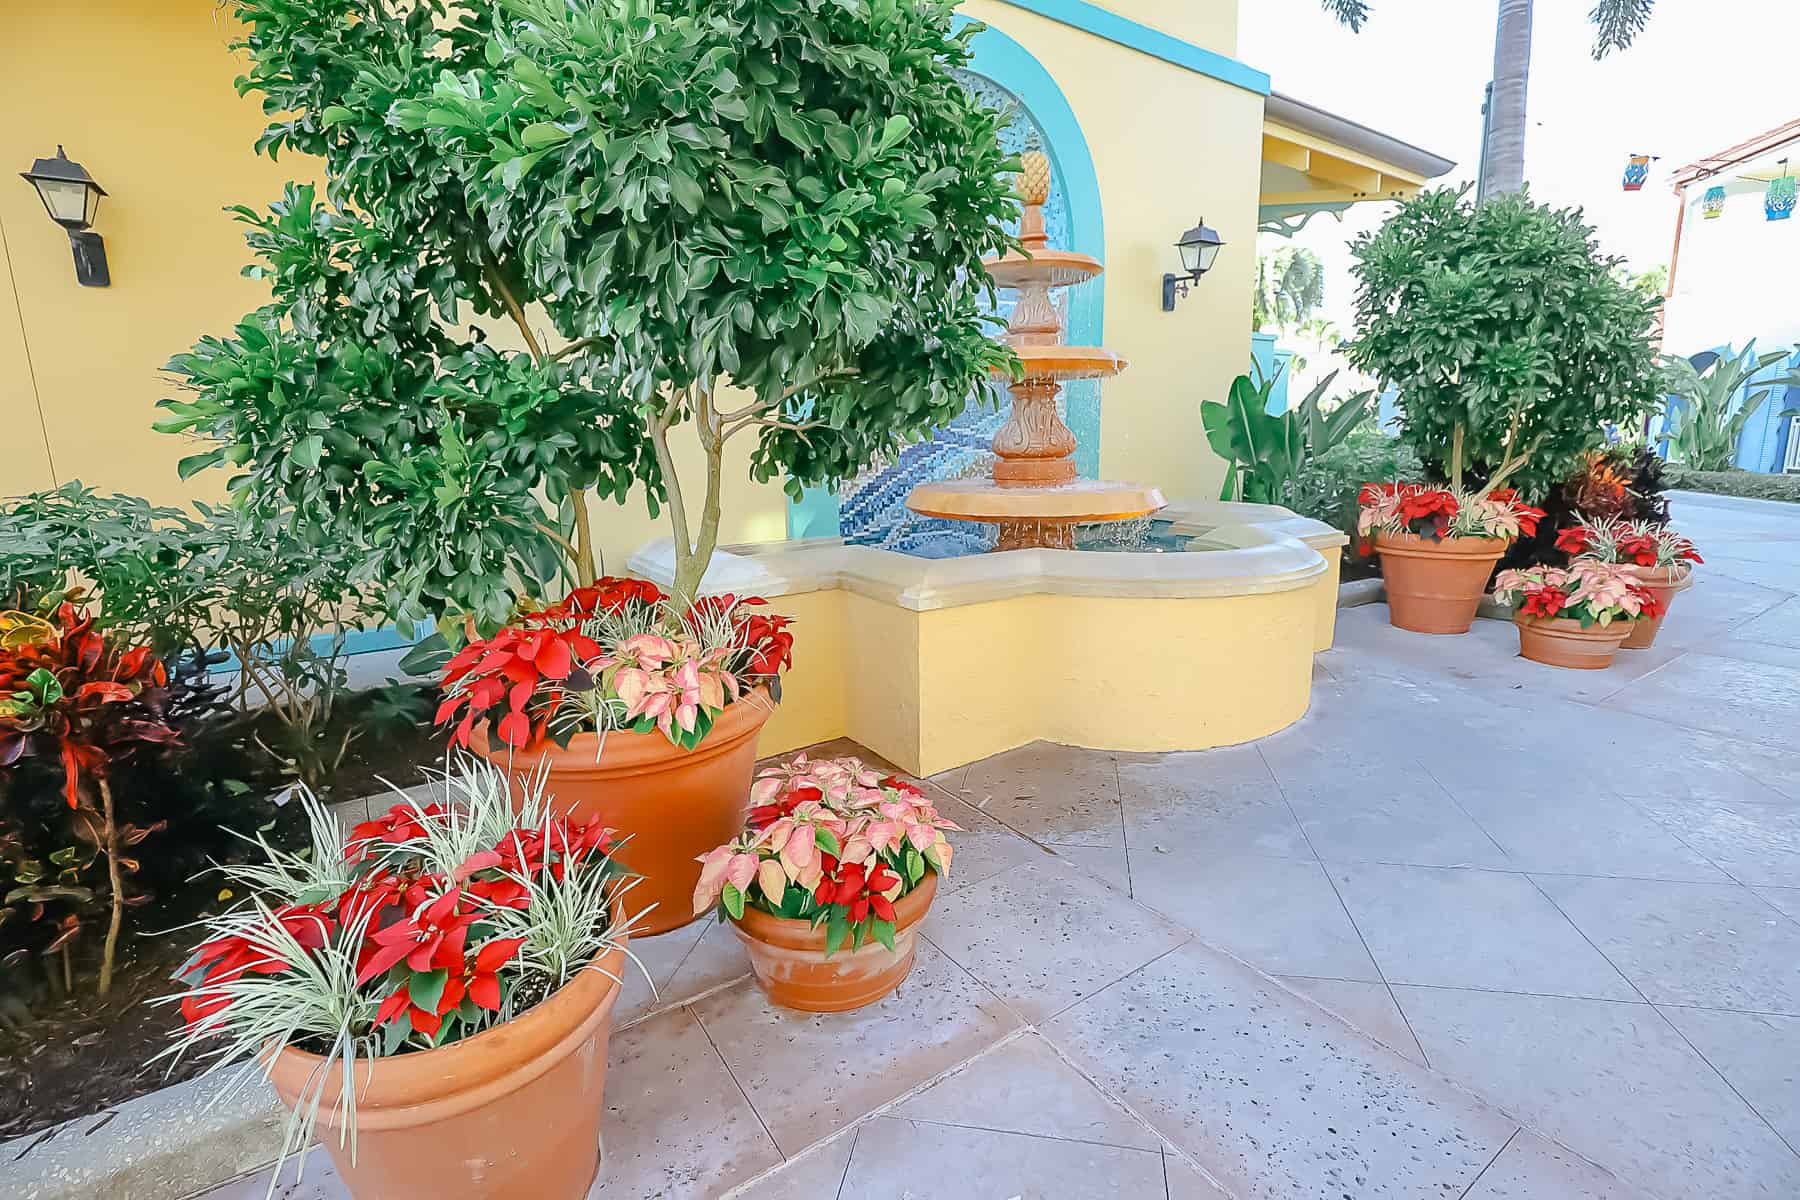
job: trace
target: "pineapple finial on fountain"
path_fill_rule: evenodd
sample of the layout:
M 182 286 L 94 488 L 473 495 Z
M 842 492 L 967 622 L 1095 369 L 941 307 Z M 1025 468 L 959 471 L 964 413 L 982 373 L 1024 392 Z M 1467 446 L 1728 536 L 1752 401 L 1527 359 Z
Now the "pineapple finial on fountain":
M 1077 441 L 1058 413 L 1058 398 L 1065 380 L 1110 378 L 1124 369 L 1125 361 L 1109 349 L 1064 345 L 1063 326 L 1051 291 L 1087 282 L 1104 270 L 1093 257 L 1049 247 L 1042 210 L 1051 190 L 1050 162 L 1041 151 L 1026 152 L 1014 189 L 1023 204 L 1019 238 L 1022 248 L 983 263 L 998 286 L 1019 292 L 1004 338 L 1024 364 L 1021 378 L 1009 384 L 1013 411 L 991 443 L 997 457 L 990 480 L 960 480 L 922 484 L 909 494 L 906 507 L 924 516 L 998 524 L 997 550 L 1039 547 L 1072 549 L 1075 525 L 1142 518 L 1166 506 L 1159 489 L 1145 485 L 1079 480 L 1073 457 Z

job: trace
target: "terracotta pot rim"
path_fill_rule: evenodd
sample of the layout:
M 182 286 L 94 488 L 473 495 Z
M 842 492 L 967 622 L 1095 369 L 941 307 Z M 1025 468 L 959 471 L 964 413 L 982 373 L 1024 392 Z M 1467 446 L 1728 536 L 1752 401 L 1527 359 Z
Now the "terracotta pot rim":
M 513 1020 L 447 1046 L 359 1062 L 357 1122 L 359 1129 L 399 1128 L 429 1123 L 473 1109 L 526 1086 L 588 1040 L 598 1025 L 609 1020 L 621 984 L 626 956 L 623 941 L 579 971 L 567 984 Z M 334 1127 L 343 1066 L 312 1053 L 286 1044 L 265 1059 L 269 1080 L 283 1100 L 294 1104 L 322 1066 L 325 1070 L 324 1086 L 320 1091 L 319 1122 Z
M 1556 635 L 1596 641 L 1603 641 L 1627 637 L 1643 618 L 1616 619 L 1604 627 L 1597 625 L 1583 627 L 1578 619 L 1561 617 L 1549 618 L 1515 612 L 1513 618 L 1516 624 Z
M 1378 552 L 1425 557 L 1443 557 L 1500 558 L 1514 539 L 1507 537 L 1455 536 L 1443 539 L 1429 539 L 1413 533 L 1395 534 L 1383 532 L 1376 535 L 1374 543 Z
M 826 932 L 823 927 L 815 928 L 806 919 L 778 917 L 746 906 L 743 918 L 733 918 L 733 922 L 744 935 L 771 945 L 794 950 L 812 950 L 823 954 L 826 944 Z M 937 872 L 928 867 L 925 876 L 915 888 L 895 902 L 895 925 L 897 933 L 910 928 L 923 919 L 935 895 L 938 884 Z
M 776 703 L 764 685 L 727 706 L 700 744 L 691 751 L 674 746 L 660 731 L 642 732 L 618 730 L 606 732 L 603 745 L 600 734 L 593 732 L 576 733 L 566 748 L 545 737 L 519 748 L 494 747 L 483 724 L 471 731 L 470 750 L 501 768 L 519 760 L 533 767 L 547 759 L 553 772 L 561 776 L 608 775 L 681 763 L 701 762 L 725 753 L 745 739 L 756 735 L 774 712 Z

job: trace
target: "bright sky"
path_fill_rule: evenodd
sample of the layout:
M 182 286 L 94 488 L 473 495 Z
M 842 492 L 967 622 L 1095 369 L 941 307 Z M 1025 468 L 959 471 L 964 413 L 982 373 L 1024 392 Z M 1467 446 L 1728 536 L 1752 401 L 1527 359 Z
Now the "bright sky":
M 1627 257 L 1638 270 L 1668 261 L 1676 212 L 1668 173 L 1688 162 L 1800 115 L 1792 58 L 1800 40 L 1800 5 L 1780 0 L 1660 0 L 1636 45 L 1597 64 L 1591 58 L 1590 0 L 1537 0 L 1528 106 L 1527 178 L 1534 197 L 1561 206 L 1582 205 L 1607 251 Z M 1245 0 L 1240 9 L 1239 59 L 1271 73 L 1274 88 L 1457 161 L 1451 180 L 1474 180 L 1479 160 L 1481 98 L 1492 71 L 1495 0 L 1371 0 L 1372 17 L 1360 35 L 1344 29 L 1313 0 Z M 1346 329 L 1351 287 L 1343 245 L 1355 231 L 1378 225 L 1389 205 L 1353 208 L 1341 225 L 1328 216 L 1316 218 L 1299 240 L 1321 254 L 1328 269 L 1326 314 Z M 1642 192 L 1625 193 L 1619 179 L 1630 153 L 1660 155 Z

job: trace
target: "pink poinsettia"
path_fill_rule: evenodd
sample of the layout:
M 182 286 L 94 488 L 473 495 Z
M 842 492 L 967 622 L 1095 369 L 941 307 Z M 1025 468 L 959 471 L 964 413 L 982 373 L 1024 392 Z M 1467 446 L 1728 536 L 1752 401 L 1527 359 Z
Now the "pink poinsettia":
M 688 735 L 698 730 L 702 716 L 713 716 L 742 693 L 737 677 L 727 669 L 730 649 L 722 647 L 707 649 L 691 638 L 674 639 L 654 634 L 640 634 L 622 640 L 614 654 L 602 658 L 597 664 L 616 695 L 626 705 L 626 722 L 650 721 L 673 741 L 675 728 Z
M 764 771 L 755 783 L 749 829 L 736 840 L 701 857 L 702 874 L 694 896 L 696 914 L 716 906 L 736 917 L 748 906 L 780 916 L 822 921 L 831 916 L 860 945 L 864 936 L 892 937 L 893 903 L 919 885 L 927 871 L 947 874 L 954 853 L 947 835 L 960 827 L 939 813 L 927 794 L 908 782 L 882 775 L 855 758 L 812 760 L 803 756 Z

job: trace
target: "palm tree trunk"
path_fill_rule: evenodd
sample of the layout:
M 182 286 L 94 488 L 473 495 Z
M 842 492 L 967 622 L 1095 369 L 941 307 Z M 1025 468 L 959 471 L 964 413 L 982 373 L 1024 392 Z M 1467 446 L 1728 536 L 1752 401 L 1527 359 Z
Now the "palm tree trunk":
M 1525 182 L 1524 155 L 1527 126 L 1527 96 L 1532 40 L 1533 0 L 1499 0 L 1492 96 L 1489 107 L 1484 154 L 1485 169 L 1479 199 L 1520 191 Z

